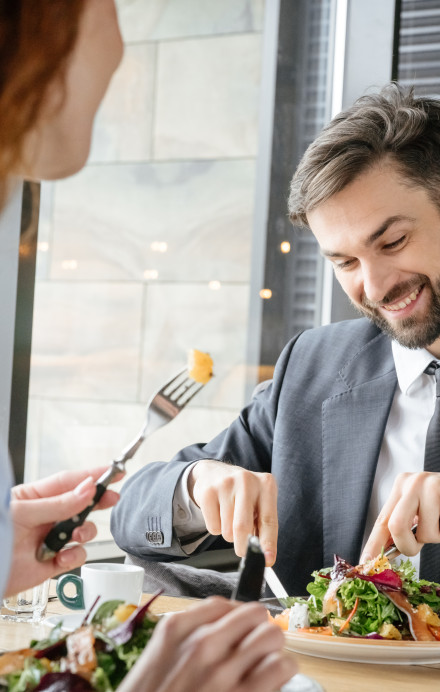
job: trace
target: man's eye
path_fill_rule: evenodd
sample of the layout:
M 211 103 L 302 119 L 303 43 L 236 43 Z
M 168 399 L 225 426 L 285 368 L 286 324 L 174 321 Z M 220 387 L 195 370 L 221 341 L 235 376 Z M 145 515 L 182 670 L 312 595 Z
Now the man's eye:
M 403 236 L 390 243 L 383 245 L 384 249 L 388 250 L 389 249 L 393 249 L 400 246 L 404 241 L 406 236 Z
M 342 270 L 348 269 L 352 267 L 355 262 L 355 259 L 349 259 L 339 262 L 334 262 L 334 265 L 335 269 Z

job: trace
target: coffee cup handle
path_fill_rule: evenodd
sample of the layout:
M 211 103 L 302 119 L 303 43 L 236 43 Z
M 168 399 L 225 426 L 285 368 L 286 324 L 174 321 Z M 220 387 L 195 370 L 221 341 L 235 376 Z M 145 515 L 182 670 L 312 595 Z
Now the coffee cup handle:
M 85 609 L 83 589 L 83 581 L 81 577 L 73 574 L 65 574 L 58 578 L 56 586 L 56 592 L 59 599 L 63 605 L 70 609 L 77 610 Z M 64 587 L 70 583 L 74 584 L 76 588 L 76 595 L 72 597 L 68 596 L 64 593 Z

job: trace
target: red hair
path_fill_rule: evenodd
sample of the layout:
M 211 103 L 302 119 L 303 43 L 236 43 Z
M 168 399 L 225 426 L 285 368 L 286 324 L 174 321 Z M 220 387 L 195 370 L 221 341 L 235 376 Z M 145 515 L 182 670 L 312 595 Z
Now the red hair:
M 25 137 L 38 119 L 49 85 L 58 79 L 63 79 L 67 62 L 76 42 L 81 15 L 84 7 L 85 0 L 0 0 L 0 205 L 4 200 L 6 179 L 20 160 Z

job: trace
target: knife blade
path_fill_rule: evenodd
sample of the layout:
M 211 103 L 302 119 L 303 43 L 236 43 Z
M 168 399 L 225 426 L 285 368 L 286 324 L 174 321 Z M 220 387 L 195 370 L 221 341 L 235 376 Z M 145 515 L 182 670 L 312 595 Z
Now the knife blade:
M 260 600 L 263 583 L 265 567 L 265 557 L 260 544 L 258 537 L 254 536 L 250 536 L 248 542 L 246 555 L 240 562 L 238 582 L 233 591 L 230 599 L 246 602 Z
M 288 598 L 288 594 L 274 571 L 272 567 L 266 567 L 265 570 L 264 576 L 267 584 L 276 598 L 283 608 L 285 608 L 284 599 Z

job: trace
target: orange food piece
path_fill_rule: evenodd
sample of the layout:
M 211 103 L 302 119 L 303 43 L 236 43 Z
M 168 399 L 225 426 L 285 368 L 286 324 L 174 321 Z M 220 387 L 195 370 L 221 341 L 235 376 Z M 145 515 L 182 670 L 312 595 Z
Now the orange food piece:
M 115 609 L 114 614 L 117 620 L 121 622 L 125 622 L 132 614 L 137 608 L 137 606 L 133 604 L 121 604 Z
M 290 608 L 287 608 L 279 614 L 275 616 L 273 620 L 275 624 L 285 631 L 288 631 L 289 620 L 289 616 Z
M 201 384 L 205 384 L 209 381 L 213 374 L 213 361 L 210 355 L 207 353 L 202 352 L 196 349 L 192 349 L 188 355 L 188 373 L 190 377 Z
M 37 649 L 28 648 L 20 650 L 7 652 L 0 656 L 0 675 L 6 675 L 15 671 L 23 668 L 24 663 L 27 658 L 35 656 L 36 650 Z
M 436 626 L 428 625 L 428 627 L 431 632 L 435 638 L 436 640 L 440 641 L 440 626 Z

